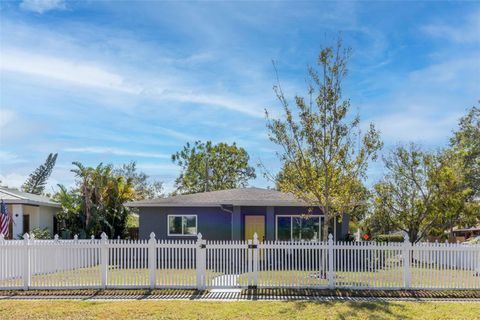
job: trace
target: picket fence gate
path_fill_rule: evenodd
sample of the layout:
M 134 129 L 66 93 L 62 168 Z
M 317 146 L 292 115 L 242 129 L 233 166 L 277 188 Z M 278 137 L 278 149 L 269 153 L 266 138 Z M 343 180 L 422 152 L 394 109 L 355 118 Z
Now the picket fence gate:
M 347 242 L 334 242 L 331 234 L 328 241 L 258 241 L 256 233 L 251 241 L 206 241 L 199 233 L 196 240 L 158 240 L 152 232 L 149 240 L 109 240 L 104 232 L 99 239 L 79 240 L 77 236 L 72 240 L 60 240 L 57 235 L 53 240 L 35 240 L 25 234 L 23 240 L 6 240 L 0 234 L 0 289 L 70 289 L 93 288 L 188 288 L 202 290 L 216 288 L 302 288 L 403 289 L 480 289 L 480 245 L 469 245 L 442 243 L 420 243 L 412 245 L 407 237 L 403 243 Z

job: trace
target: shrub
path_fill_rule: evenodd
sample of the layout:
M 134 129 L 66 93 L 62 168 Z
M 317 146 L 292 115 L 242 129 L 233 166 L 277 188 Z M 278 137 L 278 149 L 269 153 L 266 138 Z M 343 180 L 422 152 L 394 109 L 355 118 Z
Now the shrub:
M 378 242 L 403 242 L 404 240 L 404 239 L 403 235 L 397 234 L 382 234 L 374 236 L 372 240 Z
M 35 239 L 51 239 L 51 235 L 49 230 L 48 229 L 48 228 L 41 229 L 39 228 L 33 228 L 29 233 L 31 239 L 32 235 Z M 23 239 L 23 235 L 19 235 L 19 239 Z

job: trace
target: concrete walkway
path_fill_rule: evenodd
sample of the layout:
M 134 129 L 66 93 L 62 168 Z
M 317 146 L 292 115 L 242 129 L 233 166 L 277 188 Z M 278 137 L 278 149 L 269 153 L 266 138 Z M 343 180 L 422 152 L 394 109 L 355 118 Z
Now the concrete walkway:
M 237 285 L 238 281 L 239 275 L 233 274 L 228 274 L 224 275 L 218 276 L 212 279 L 212 286 L 215 287 L 233 287 Z

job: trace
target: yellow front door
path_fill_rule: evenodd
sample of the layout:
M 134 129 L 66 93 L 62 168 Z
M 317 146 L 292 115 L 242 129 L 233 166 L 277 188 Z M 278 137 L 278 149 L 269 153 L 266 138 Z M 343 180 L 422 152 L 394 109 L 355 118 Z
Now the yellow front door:
M 257 233 L 258 239 L 260 241 L 264 241 L 265 239 L 265 216 L 261 215 L 246 215 L 245 218 L 245 240 L 253 239 L 254 233 Z

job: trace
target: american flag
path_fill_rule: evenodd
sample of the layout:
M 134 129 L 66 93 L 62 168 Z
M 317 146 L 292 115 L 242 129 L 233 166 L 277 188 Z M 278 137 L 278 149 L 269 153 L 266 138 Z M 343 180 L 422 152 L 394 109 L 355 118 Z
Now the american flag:
M 8 214 L 7 207 L 3 200 L 1 200 L 0 207 L 0 234 L 2 234 L 6 237 L 8 237 L 9 233 L 9 226 L 10 218 Z

